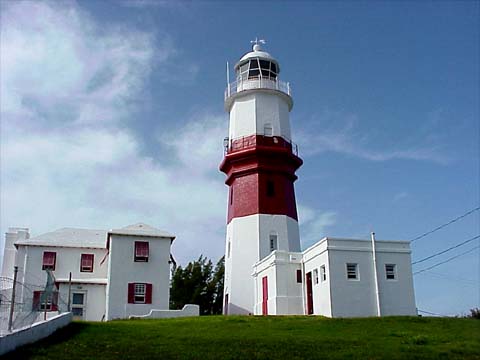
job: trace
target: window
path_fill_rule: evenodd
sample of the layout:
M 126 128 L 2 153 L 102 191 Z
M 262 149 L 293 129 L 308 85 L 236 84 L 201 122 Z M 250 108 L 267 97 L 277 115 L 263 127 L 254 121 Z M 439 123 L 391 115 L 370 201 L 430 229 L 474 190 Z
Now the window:
M 326 281 L 326 269 L 325 265 L 322 265 L 320 268 L 321 281 L 323 282 Z
M 268 180 L 267 183 L 267 197 L 274 197 L 275 195 L 275 191 L 274 182 L 270 180 Z
M 273 129 L 271 124 L 269 123 L 268 123 L 264 125 L 264 136 L 268 136 L 269 137 L 273 136 Z
M 230 204 L 233 204 L 233 197 L 234 191 L 233 184 L 230 188 Z
M 277 249 L 277 235 L 275 234 L 271 234 L 269 238 L 270 242 L 270 251 L 273 251 Z
M 137 262 L 148 262 L 149 254 L 149 242 L 135 241 L 135 246 L 134 261 Z
M 135 304 L 152 304 L 152 284 L 144 283 L 128 283 L 128 303 Z
M 297 283 L 302 283 L 302 272 L 301 270 L 297 270 L 296 273 L 296 277 Z
M 346 265 L 347 275 L 347 279 L 351 280 L 355 280 L 358 279 L 358 264 L 348 263 Z
M 45 251 L 43 254 L 43 259 L 42 270 L 55 270 L 56 258 L 56 252 L 51 252 Z
M 313 274 L 314 284 L 318 284 L 319 282 L 318 269 L 314 269 L 313 272 Z
M 58 292 L 51 292 L 37 291 L 33 291 L 32 311 L 58 311 Z
M 227 257 L 230 257 L 231 249 L 231 243 L 229 238 L 227 246 Z
M 94 258 L 94 254 L 81 254 L 81 260 L 80 271 L 83 272 L 93 272 Z
M 394 264 L 385 264 L 385 268 L 386 278 L 388 280 L 395 280 L 396 278 L 396 265 Z

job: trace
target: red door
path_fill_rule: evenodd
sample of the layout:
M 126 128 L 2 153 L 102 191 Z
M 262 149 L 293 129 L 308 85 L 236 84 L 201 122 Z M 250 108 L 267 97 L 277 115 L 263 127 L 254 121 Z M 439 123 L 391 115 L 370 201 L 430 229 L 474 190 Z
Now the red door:
M 312 273 L 310 272 L 309 271 L 306 275 L 306 282 L 307 302 L 307 314 L 309 315 L 313 314 L 313 300 L 312 281 Z
M 263 293 L 262 308 L 262 315 L 268 315 L 268 283 L 267 278 L 266 276 L 262 278 L 262 289 Z
M 225 294 L 224 312 L 224 315 L 228 315 L 228 302 L 229 298 L 228 294 Z

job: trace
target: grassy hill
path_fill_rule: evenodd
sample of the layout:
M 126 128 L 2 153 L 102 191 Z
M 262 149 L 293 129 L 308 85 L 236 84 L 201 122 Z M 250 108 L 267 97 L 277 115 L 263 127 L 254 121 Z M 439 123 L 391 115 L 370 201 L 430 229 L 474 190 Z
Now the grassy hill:
M 480 321 L 472 319 L 403 317 L 352 319 L 330 319 L 318 317 L 232 317 L 213 316 L 209 317 L 156 320 L 126 320 L 101 323 L 75 322 L 42 341 L 22 348 L 5 356 L 11 359 L 120 359 L 240 359 L 342 359 L 346 358 L 391 359 L 480 359 Z

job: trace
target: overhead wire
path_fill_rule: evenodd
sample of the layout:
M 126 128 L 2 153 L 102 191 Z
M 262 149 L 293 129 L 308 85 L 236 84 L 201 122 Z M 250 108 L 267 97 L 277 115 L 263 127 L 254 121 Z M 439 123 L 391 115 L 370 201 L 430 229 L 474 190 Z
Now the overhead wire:
M 448 222 L 437 227 L 432 230 L 422 234 L 416 237 L 409 242 L 412 243 L 420 239 L 437 231 L 444 228 L 449 225 L 475 212 L 476 211 L 480 210 L 480 206 L 479 206 L 461 215 L 456 218 L 451 220 Z
M 467 251 L 452 257 L 446 260 L 433 265 L 427 268 L 414 272 L 413 275 L 417 275 L 418 274 L 429 270 L 446 263 L 451 261 L 457 258 L 472 252 L 477 249 L 480 248 L 480 245 L 478 245 L 473 248 Z
M 443 254 L 454 249 L 464 245 L 470 242 L 479 238 L 480 238 L 480 235 L 478 235 L 474 237 L 462 242 L 458 244 L 441 251 L 429 256 L 419 260 L 412 262 L 412 266 L 413 265 L 426 261 L 435 257 Z

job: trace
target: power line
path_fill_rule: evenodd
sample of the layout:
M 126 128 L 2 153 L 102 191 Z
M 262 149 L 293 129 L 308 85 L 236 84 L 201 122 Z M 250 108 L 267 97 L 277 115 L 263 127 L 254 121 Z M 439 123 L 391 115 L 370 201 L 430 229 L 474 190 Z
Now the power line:
M 444 261 L 433 265 L 427 268 L 414 272 L 413 275 L 415 275 L 429 270 L 446 263 L 459 257 L 467 254 L 479 248 L 480 248 L 480 245 L 478 245 L 473 248 L 467 251 L 452 257 Z
M 427 311 L 419 309 L 417 309 L 417 311 L 423 313 L 435 316 L 446 317 L 446 315 L 444 315 L 440 314 Z
M 478 235 L 474 237 L 456 245 L 446 249 L 434 254 L 420 260 L 411 263 L 414 265 L 423 262 L 452 250 L 468 243 L 476 239 L 480 238 L 480 235 Z
M 476 211 L 480 210 L 480 206 L 478 207 L 473 209 L 454 219 L 444 224 L 439 226 L 434 229 L 423 234 L 418 236 L 410 241 L 412 243 L 420 239 L 437 231 L 461 219 L 471 214 Z

